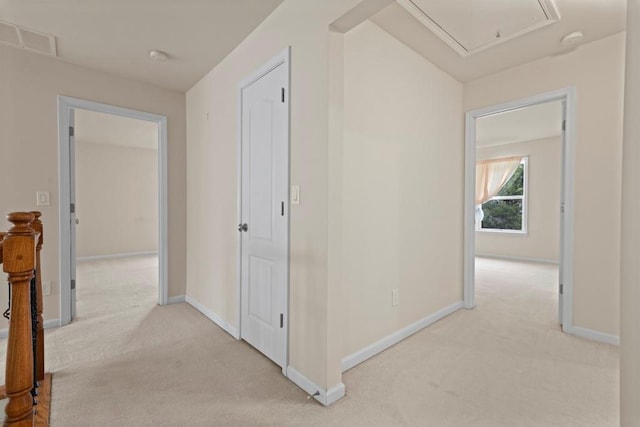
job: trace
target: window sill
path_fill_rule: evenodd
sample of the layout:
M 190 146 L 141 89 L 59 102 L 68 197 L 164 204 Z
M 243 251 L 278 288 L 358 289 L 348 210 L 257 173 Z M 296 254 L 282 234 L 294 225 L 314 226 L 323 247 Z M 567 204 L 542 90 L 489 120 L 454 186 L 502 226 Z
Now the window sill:
M 494 229 L 477 229 L 474 231 L 484 233 L 498 234 L 513 235 L 527 236 L 528 232 L 525 230 L 514 230 Z

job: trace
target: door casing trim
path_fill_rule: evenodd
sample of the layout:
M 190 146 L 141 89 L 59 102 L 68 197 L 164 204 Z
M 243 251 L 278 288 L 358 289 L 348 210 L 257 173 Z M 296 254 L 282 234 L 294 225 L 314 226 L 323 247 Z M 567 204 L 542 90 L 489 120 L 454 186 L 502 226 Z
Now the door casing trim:
M 564 286 L 562 302 L 562 331 L 573 334 L 574 227 L 575 158 L 576 100 L 576 89 L 573 85 L 565 88 L 470 111 L 465 114 L 465 184 L 464 227 L 464 305 L 468 310 L 475 307 L 475 175 L 476 153 L 476 120 L 481 117 L 553 101 L 565 101 L 565 114 L 566 126 L 563 139 L 562 179 L 564 183 L 561 196 L 564 203 L 564 225 L 560 233 L 563 241 L 561 257 L 562 269 L 562 275 L 561 279 Z
M 58 95 L 58 151 L 59 185 L 59 274 L 60 314 L 61 327 L 71 322 L 71 297 L 70 272 L 71 268 L 70 251 L 70 169 L 69 146 L 69 113 L 71 109 L 81 109 L 104 113 L 153 122 L 158 125 L 158 195 L 159 243 L 158 247 L 159 261 L 158 304 L 163 305 L 168 304 L 168 174 L 167 135 L 167 120 L 166 116 L 66 96 Z

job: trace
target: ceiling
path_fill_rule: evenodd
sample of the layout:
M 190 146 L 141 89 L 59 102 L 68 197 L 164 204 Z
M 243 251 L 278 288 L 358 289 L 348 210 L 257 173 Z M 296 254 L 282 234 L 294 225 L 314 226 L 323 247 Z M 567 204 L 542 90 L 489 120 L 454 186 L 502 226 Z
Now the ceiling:
M 480 118 L 476 122 L 476 141 L 477 147 L 485 147 L 561 136 L 562 118 L 562 101 L 554 101 L 496 114 Z
M 564 53 L 572 49 L 559 43 L 564 35 L 581 30 L 584 34 L 583 44 L 623 31 L 626 24 L 626 0 L 555 0 L 560 20 L 502 43 L 463 57 L 398 2 L 394 2 L 370 18 L 373 22 L 461 82 L 467 81 L 540 58 Z M 522 13 L 532 13 L 520 7 L 512 7 L 516 3 L 523 7 L 524 0 L 483 0 L 482 5 L 485 15 L 487 10 L 494 11 L 496 16 L 491 19 L 481 19 L 477 10 L 478 0 L 412 0 L 416 4 L 436 15 L 444 33 L 455 34 L 472 48 L 488 41 L 480 39 L 484 22 L 492 33 L 499 29 L 494 27 L 508 28 L 511 22 L 523 21 Z M 452 19 L 459 14 L 460 19 Z
M 396 1 L 462 56 L 472 54 L 520 35 L 553 23 L 559 19 L 558 13 L 553 0 L 484 1 L 470 0 L 443 1 L 426 0 L 398 0 Z
M 135 148 L 153 149 L 157 149 L 158 144 L 157 123 L 109 114 L 80 109 L 75 109 L 75 141 L 79 144 L 104 144 Z
M 31 0 L 0 0 L 0 20 L 55 37 L 58 59 L 180 91 L 186 91 L 215 66 L 266 18 L 283 0 Z M 555 0 L 561 19 L 557 22 L 473 54 L 463 57 L 395 1 L 371 17 L 372 21 L 458 80 L 463 82 L 545 56 L 559 54 L 570 49 L 560 44 L 560 39 L 567 33 L 578 30 L 583 31 L 585 43 L 625 30 L 626 0 Z M 425 9 L 434 10 L 451 32 L 461 31 L 461 37 L 471 48 L 486 42 L 485 33 L 473 33 L 476 28 L 464 23 L 487 22 L 491 25 L 521 20 L 522 15 L 514 5 L 537 0 L 482 0 L 482 8 L 478 9 L 479 0 L 412 0 Z M 155 63 L 147 54 L 153 49 L 168 53 L 169 61 Z M 494 16 L 486 10 L 497 11 Z
M 283 0 L 57 0 L 0 0 L 0 20 L 56 37 L 58 57 L 62 60 L 176 90 L 186 91 L 215 66 L 266 18 Z M 171 57 L 167 62 L 156 62 L 149 59 L 148 52 L 154 49 L 164 51 Z

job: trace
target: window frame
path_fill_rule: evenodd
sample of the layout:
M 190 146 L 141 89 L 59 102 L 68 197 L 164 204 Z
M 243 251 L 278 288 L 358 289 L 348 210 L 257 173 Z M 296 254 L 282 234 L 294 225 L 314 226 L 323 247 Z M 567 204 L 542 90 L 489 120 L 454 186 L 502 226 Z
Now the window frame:
M 528 188 L 529 156 L 523 156 L 520 164 L 524 165 L 523 172 L 523 196 L 496 196 L 488 200 L 486 203 L 493 200 L 522 200 L 522 230 L 482 228 L 482 221 L 480 221 L 480 225 L 476 224 L 475 232 L 506 234 L 521 235 L 525 236 L 528 235 L 528 196 L 529 190 Z

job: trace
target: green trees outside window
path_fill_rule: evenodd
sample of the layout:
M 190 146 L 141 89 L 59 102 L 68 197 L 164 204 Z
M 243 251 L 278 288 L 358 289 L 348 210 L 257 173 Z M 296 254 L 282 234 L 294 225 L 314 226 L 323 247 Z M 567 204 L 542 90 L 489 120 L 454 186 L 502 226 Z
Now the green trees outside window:
M 518 231 L 523 231 L 524 204 L 525 186 L 525 162 L 522 162 L 507 182 L 496 196 L 482 205 L 482 209 L 484 213 L 484 217 L 481 223 L 481 229 L 511 230 Z

